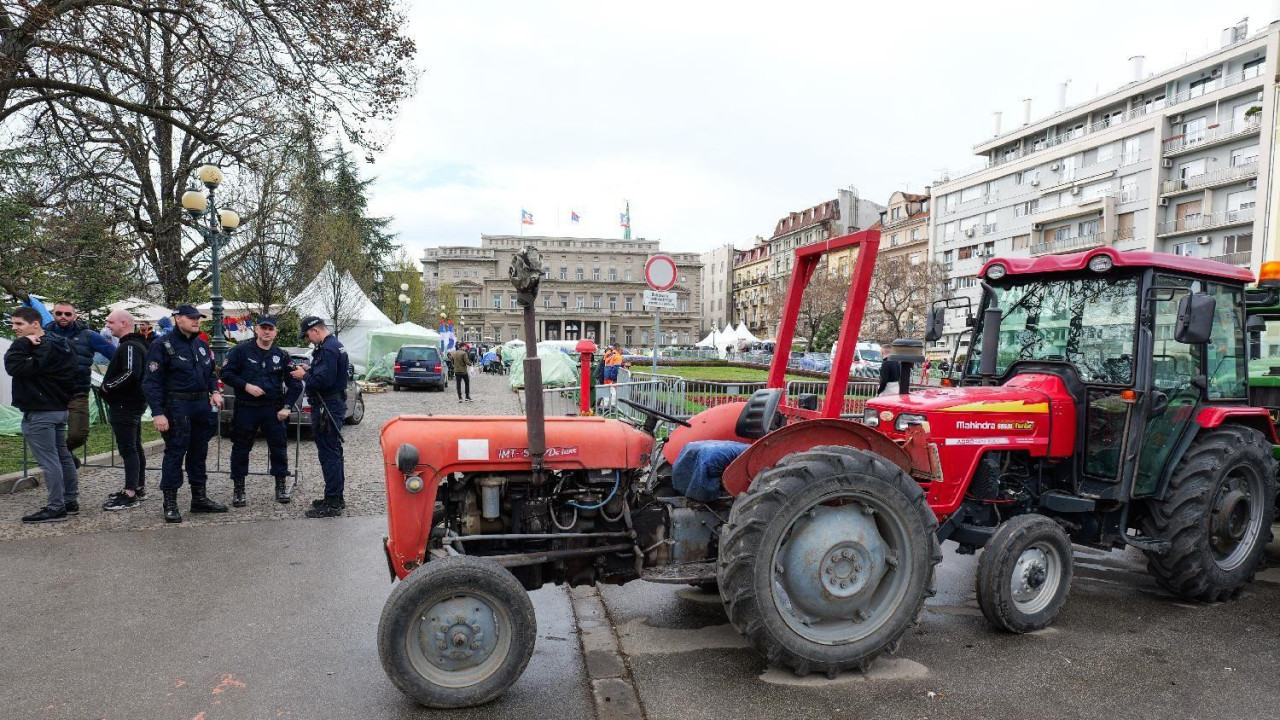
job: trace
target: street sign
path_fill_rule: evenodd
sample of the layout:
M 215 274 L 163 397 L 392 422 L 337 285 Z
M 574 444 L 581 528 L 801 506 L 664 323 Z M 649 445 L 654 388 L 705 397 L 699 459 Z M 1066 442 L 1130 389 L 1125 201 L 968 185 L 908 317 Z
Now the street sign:
M 646 283 L 655 291 L 667 291 L 675 285 L 677 277 L 677 270 L 675 260 L 667 254 L 657 254 L 652 256 L 647 260 L 644 271 Z
M 673 292 L 661 292 L 648 290 L 643 292 L 643 303 L 645 307 L 673 310 L 677 309 L 677 293 Z

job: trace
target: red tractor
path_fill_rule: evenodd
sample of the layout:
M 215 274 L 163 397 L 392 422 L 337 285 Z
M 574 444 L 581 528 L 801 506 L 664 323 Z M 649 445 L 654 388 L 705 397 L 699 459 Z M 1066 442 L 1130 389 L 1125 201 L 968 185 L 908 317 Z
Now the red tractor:
M 1248 406 L 1244 314 L 1245 270 L 1205 260 L 1106 249 L 1049 258 L 991 261 L 982 269 L 983 295 L 975 318 L 954 300 L 933 307 L 927 337 L 936 340 L 947 311 L 969 315 L 975 346 L 951 387 L 911 391 L 908 382 L 922 343 L 901 342 L 889 360 L 904 364 L 900 388 L 867 402 L 864 417 L 840 418 L 858 332 L 879 242 L 879 232 L 867 231 L 798 249 L 768 385 L 744 403 L 716 406 L 686 421 L 637 404 L 645 423 L 590 417 L 543 418 L 535 345 L 526 361 L 528 417 L 400 417 L 382 428 L 390 533 L 384 545 L 395 586 L 382 615 L 378 641 L 384 668 L 398 688 L 429 707 L 471 706 L 496 698 L 521 675 L 533 651 L 536 618 L 526 592 L 548 584 L 624 583 L 637 579 L 718 587 L 730 621 L 770 663 L 833 676 L 895 651 L 932 593 L 941 540 L 953 540 L 964 553 L 980 549 L 977 598 L 991 625 L 1017 633 L 1045 627 L 1062 607 L 1071 582 L 1074 543 L 1099 548 L 1138 547 L 1160 585 L 1182 597 L 1210 601 L 1228 599 L 1253 577 L 1269 536 L 1276 493 L 1275 433 L 1265 410 Z M 858 248 L 838 350 L 822 407 L 814 396 L 783 398 L 785 369 L 803 291 L 825 252 Z M 682 452 L 696 453 L 714 439 L 750 444 L 722 471 L 719 497 L 701 502 L 674 490 L 671 471 Z M 513 260 L 512 277 L 525 310 L 526 337 L 531 337 L 541 264 L 535 249 L 526 249 Z M 664 440 L 656 430 L 660 421 L 678 426 Z

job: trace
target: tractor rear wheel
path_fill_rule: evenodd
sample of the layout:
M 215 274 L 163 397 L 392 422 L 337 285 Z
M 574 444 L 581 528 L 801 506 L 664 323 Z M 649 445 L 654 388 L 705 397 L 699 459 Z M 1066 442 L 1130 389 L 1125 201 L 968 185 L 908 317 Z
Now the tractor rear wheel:
M 509 571 L 490 560 L 463 555 L 427 561 L 396 586 L 383 609 L 378 630 L 378 651 L 386 673 L 398 689 L 429 708 L 469 707 L 484 704 L 506 691 L 522 674 L 534 652 L 536 620 L 531 600 L 518 581 Z
M 865 669 L 880 653 L 895 652 L 907 630 L 918 622 L 925 598 L 934 594 L 934 567 L 942 558 L 936 535 L 936 519 L 919 485 L 898 467 L 878 455 L 847 447 L 821 446 L 789 456 L 757 476 L 748 490 L 735 503 L 721 538 L 718 582 L 729 620 L 770 663 L 790 667 L 798 676 L 818 671 L 832 677 L 846 669 Z
M 1148 536 L 1167 540 L 1172 544 L 1167 553 L 1147 552 L 1148 570 L 1162 587 L 1185 598 L 1211 602 L 1226 600 L 1235 595 L 1245 583 L 1251 581 L 1261 561 L 1270 533 L 1276 502 L 1276 466 L 1271 445 L 1258 430 L 1241 426 L 1225 426 L 1202 432 L 1184 454 L 1173 473 L 1163 500 L 1151 502 L 1142 528 Z
M 1073 556 L 1069 537 L 1060 525 L 1046 516 L 1030 514 L 1017 516 L 1000 525 L 996 532 L 984 547 L 976 574 L 977 599 L 984 616 L 994 628 L 1015 633 L 1024 633 L 1042 629 L 1050 624 L 1065 602 L 1071 584 Z

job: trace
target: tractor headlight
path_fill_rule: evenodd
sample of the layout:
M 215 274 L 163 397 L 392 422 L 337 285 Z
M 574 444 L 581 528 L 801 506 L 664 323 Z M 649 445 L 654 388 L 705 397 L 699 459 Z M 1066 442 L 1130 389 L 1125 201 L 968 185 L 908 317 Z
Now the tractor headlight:
M 1007 270 L 1006 266 L 1000 263 L 996 263 L 987 268 L 986 277 L 991 280 L 1000 280 L 1007 274 Z
M 920 414 L 902 413 L 898 415 L 894 425 L 895 430 L 899 432 L 905 432 L 909 426 L 918 425 L 923 425 L 927 422 L 925 416 Z
M 417 475 L 411 475 L 405 479 L 405 487 L 407 492 L 414 494 L 421 492 L 424 486 L 424 483 L 421 477 Z
M 878 416 L 878 411 L 870 407 L 864 408 L 864 415 L 863 419 L 864 425 L 874 428 L 879 426 L 880 422 Z
M 1103 273 L 1110 271 L 1114 264 L 1112 258 L 1104 253 L 1091 258 L 1088 263 L 1088 268 L 1094 272 Z

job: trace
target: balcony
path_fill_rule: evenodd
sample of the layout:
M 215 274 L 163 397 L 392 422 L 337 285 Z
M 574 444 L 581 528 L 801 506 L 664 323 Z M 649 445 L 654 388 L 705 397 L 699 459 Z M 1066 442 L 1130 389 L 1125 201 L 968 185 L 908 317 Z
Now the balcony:
M 1229 253 L 1221 255 L 1208 257 L 1207 259 L 1232 265 L 1243 267 L 1250 267 L 1252 256 L 1252 251 L 1242 251 L 1240 252 Z
M 1078 252 L 1102 246 L 1107 244 L 1107 233 L 1095 233 L 1093 234 L 1076 236 L 1049 240 L 1044 242 L 1032 244 L 1029 251 L 1032 256 Z
M 1166 180 L 1161 183 L 1160 196 L 1166 196 L 1177 195 L 1230 184 L 1258 176 L 1258 161 L 1240 165 L 1189 177 Z
M 1162 143 L 1162 156 L 1172 157 L 1236 140 L 1260 132 L 1260 115 L 1254 118 L 1233 122 L 1212 125 L 1203 130 L 1190 133 L 1177 135 L 1164 139 Z
M 1251 207 L 1234 210 L 1225 211 L 1204 215 L 1194 215 L 1171 221 L 1162 222 L 1157 227 L 1157 236 L 1162 238 L 1252 223 L 1254 219 L 1255 209 Z

